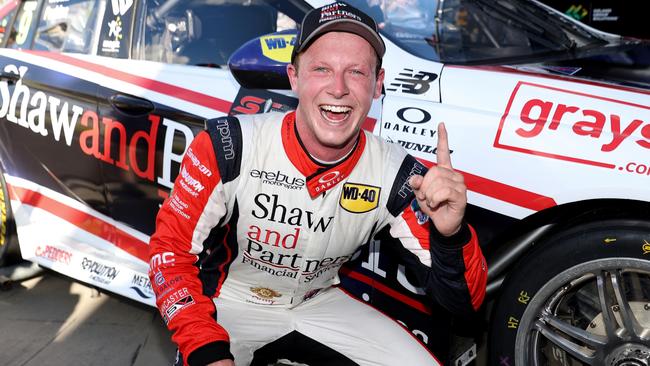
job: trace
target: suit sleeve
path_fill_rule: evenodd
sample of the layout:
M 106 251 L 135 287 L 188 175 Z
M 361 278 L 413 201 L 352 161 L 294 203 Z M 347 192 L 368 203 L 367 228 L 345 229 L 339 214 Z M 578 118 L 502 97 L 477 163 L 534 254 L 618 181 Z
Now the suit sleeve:
M 228 139 L 221 138 L 220 130 L 208 127 L 206 131 L 199 133 L 189 147 L 181 163 L 180 171 L 170 195 L 164 202 L 157 216 L 156 229 L 150 240 L 150 280 L 156 296 L 156 304 L 166 325 L 172 332 L 172 340 L 178 345 L 187 365 L 202 365 L 222 359 L 233 358 L 229 350 L 229 337 L 227 331 L 217 323 L 215 306 L 210 296 L 206 295 L 199 274 L 199 259 L 205 251 L 204 243 L 214 228 L 221 224 L 228 213 L 227 198 L 223 185 L 237 174 L 239 161 L 229 162 L 223 157 L 235 152 L 241 144 L 233 130 L 226 130 Z M 229 127 L 226 119 L 218 119 L 225 128 Z M 227 154 L 220 153 L 225 146 Z
M 408 180 L 414 174 L 424 175 L 428 169 L 408 154 L 400 166 L 388 199 L 387 208 L 391 215 L 389 224 L 380 231 L 380 238 L 389 238 L 401 244 L 397 251 L 401 256 L 402 261 L 412 270 L 421 286 L 436 300 L 449 311 L 460 314 L 471 312 L 479 308 L 484 299 L 487 279 L 487 267 L 474 229 L 464 221 L 459 232 L 449 237 L 441 235 L 428 217 L 421 212 L 418 206 Z

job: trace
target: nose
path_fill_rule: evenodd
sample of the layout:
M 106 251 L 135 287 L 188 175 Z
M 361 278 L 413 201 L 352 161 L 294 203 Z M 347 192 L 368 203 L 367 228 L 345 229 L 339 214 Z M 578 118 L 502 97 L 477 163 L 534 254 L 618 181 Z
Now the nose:
M 339 99 L 348 94 L 349 92 L 346 79 L 344 72 L 337 72 L 332 75 L 331 82 L 329 90 L 329 94 L 338 99 Z

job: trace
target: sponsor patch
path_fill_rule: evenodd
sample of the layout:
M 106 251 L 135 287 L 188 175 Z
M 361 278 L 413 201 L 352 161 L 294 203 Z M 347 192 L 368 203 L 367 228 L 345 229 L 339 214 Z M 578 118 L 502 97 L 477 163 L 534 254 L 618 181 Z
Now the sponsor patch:
M 193 297 L 190 295 L 182 298 L 177 301 L 168 307 L 164 312 L 163 317 L 165 324 L 168 324 L 182 309 L 195 303 Z
M 351 183 L 345 183 L 343 186 L 340 198 L 340 206 L 348 212 L 357 213 L 363 213 L 368 212 L 374 209 L 378 206 L 380 191 L 380 187 Z
M 261 287 L 256 287 L 254 288 L 250 288 L 251 292 L 252 292 L 259 297 L 263 299 L 267 299 L 269 300 L 277 297 L 281 297 L 282 295 L 276 291 L 272 289 Z
M 413 199 L 411 203 L 411 208 L 415 215 L 418 224 L 421 225 L 425 224 L 429 219 L 427 215 L 423 213 L 416 199 Z

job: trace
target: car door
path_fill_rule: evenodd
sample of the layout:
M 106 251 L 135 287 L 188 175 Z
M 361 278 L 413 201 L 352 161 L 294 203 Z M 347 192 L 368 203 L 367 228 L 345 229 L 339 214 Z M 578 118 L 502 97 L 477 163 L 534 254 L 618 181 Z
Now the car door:
M 71 272 L 70 255 L 54 255 L 53 253 L 69 253 L 71 246 L 86 246 L 86 242 L 64 230 L 91 229 L 92 218 L 108 214 L 99 161 L 89 152 L 87 134 L 83 131 L 91 116 L 97 113 L 97 85 L 85 77 L 75 65 L 63 62 L 58 55 L 62 52 L 92 53 L 93 47 L 93 32 L 100 10 L 99 2 L 84 0 L 73 0 L 62 3 L 28 0 L 19 3 L 16 15 L 9 24 L 5 40 L 5 47 L 0 55 L 0 87 L 2 98 L 0 106 L 0 135 L 3 163 L 12 198 L 23 257 L 34 260 L 47 267 L 60 268 L 67 273 Z M 44 227 L 60 228 L 55 235 Z M 69 219 L 63 225 L 61 217 Z
M 84 135 L 79 133 L 88 115 L 96 112 L 96 87 L 93 83 L 78 77 L 75 68 L 58 63 L 42 51 L 65 51 L 88 52 L 92 47 L 92 39 L 86 35 L 80 39 L 81 29 L 92 25 L 96 18 L 97 7 L 94 1 L 72 1 L 54 6 L 50 3 L 31 0 L 21 2 L 6 47 L 17 50 L 33 50 L 29 52 L 18 52 L 6 49 L 0 57 L 2 72 L 2 105 L 1 112 L 3 136 L 4 155 L 10 174 L 62 194 L 87 205 L 100 212 L 107 212 L 99 171 L 98 161 L 84 152 Z M 78 19 L 84 24 L 72 24 Z
M 202 1 L 170 1 L 162 2 L 147 0 L 105 14 L 99 53 L 113 58 L 104 58 L 101 64 L 88 64 L 89 69 L 102 70 L 104 77 L 98 92 L 100 96 L 99 115 L 105 130 L 108 122 L 111 130 L 109 139 L 113 148 L 110 162 L 102 167 L 112 217 L 145 235 L 153 234 L 155 227 L 155 217 L 160 205 L 169 192 L 178 173 L 181 159 L 194 136 L 203 129 L 205 119 L 231 114 L 264 112 L 270 110 L 288 110 L 293 103 L 291 97 L 267 91 L 242 89 L 229 72 L 227 65 L 230 54 L 247 41 L 264 34 L 295 27 L 295 20 L 302 17 L 301 10 L 286 3 L 280 10 L 264 2 L 236 1 L 209 3 Z M 123 25 L 118 38 L 114 32 L 112 40 L 104 33 L 113 31 L 119 17 Z M 124 19 L 138 19 L 131 32 Z M 125 59 L 122 54 L 127 48 L 130 59 Z M 111 53 L 104 45 L 113 47 L 116 51 Z

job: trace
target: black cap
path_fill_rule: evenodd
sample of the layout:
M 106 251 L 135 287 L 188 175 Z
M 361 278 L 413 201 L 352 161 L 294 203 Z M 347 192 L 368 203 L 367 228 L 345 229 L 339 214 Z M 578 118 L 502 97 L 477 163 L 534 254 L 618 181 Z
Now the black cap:
M 385 52 L 385 45 L 378 31 L 377 25 L 371 17 L 356 8 L 344 3 L 338 2 L 314 9 L 307 13 L 302 22 L 292 54 L 291 61 L 293 62 L 297 54 L 308 48 L 311 42 L 321 35 L 333 31 L 353 33 L 363 38 L 370 43 L 380 59 L 382 58 Z

